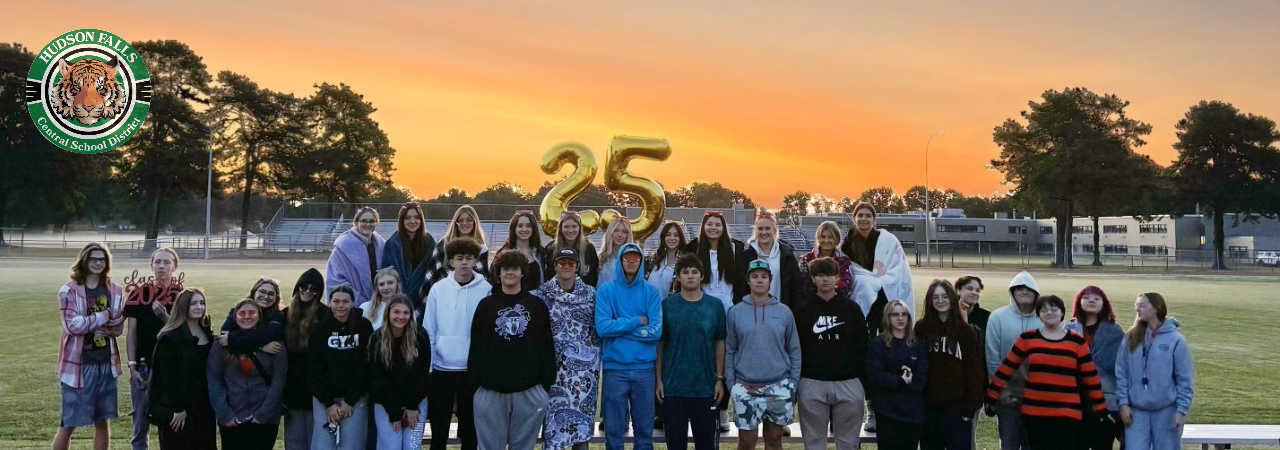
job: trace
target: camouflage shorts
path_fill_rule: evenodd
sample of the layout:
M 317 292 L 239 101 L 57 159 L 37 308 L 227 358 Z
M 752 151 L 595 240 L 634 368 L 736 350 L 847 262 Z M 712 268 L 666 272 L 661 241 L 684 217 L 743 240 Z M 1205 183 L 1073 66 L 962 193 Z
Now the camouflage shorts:
M 756 430 L 765 419 L 770 423 L 781 426 L 789 426 L 794 420 L 794 405 L 792 401 L 796 388 L 794 383 L 787 378 L 777 383 L 762 386 L 748 390 L 746 386 L 736 383 L 731 389 L 730 394 L 733 404 L 735 423 L 739 429 L 748 430 Z

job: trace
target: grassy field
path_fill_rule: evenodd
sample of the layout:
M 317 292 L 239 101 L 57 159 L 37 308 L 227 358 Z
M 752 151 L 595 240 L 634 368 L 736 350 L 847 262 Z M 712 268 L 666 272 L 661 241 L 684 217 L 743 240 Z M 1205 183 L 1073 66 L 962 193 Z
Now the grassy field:
M 1043 293 L 1071 297 L 1081 288 L 1090 284 L 1102 287 L 1114 301 L 1121 324 L 1132 323 L 1132 301 L 1140 292 L 1155 291 L 1164 294 L 1191 344 L 1197 371 L 1196 399 L 1188 421 L 1194 423 L 1280 424 L 1280 376 L 1280 348 L 1275 346 L 1280 334 L 1274 326 L 1280 280 L 1272 276 L 1178 275 L 1073 272 L 1061 273 L 1045 271 L 1035 272 Z M 59 335 L 56 292 L 65 281 L 70 259 L 0 259 L 0 306 L 5 312 L 0 328 L 0 400 L 0 449 L 47 448 L 59 418 L 59 389 L 54 373 Z M 187 285 L 205 288 L 210 297 L 210 310 L 220 316 L 238 299 L 244 297 L 255 278 L 268 275 L 282 280 L 286 291 L 291 290 L 295 280 L 307 267 L 323 267 L 323 261 L 283 262 L 259 261 L 185 261 L 178 270 L 186 273 Z M 916 269 L 915 274 L 916 293 L 921 293 L 932 278 L 954 279 L 963 274 L 979 274 L 988 286 L 982 305 L 990 310 L 1008 303 L 1007 285 L 1014 271 Z M 119 379 L 121 418 L 113 423 L 113 448 L 127 448 L 130 430 L 127 378 Z M 979 434 L 979 448 L 996 448 L 994 420 L 983 417 Z M 118 280 L 134 270 L 146 270 L 142 260 L 120 260 L 114 269 Z M 91 428 L 77 431 L 72 448 L 90 448 Z

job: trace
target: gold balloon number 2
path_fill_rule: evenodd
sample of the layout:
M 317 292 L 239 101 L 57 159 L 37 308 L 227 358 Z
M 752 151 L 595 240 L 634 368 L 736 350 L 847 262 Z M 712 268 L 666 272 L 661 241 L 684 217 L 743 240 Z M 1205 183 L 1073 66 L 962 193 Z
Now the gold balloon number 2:
M 612 191 L 625 193 L 638 197 L 642 207 L 641 217 L 632 219 L 632 231 L 636 241 L 641 241 L 655 232 L 663 221 L 666 206 L 664 192 L 660 184 L 651 179 L 633 175 L 629 172 L 627 166 L 632 159 L 639 158 L 663 161 L 669 158 L 671 151 L 669 143 L 665 140 L 644 137 L 616 136 L 612 140 L 606 164 L 605 187 Z M 556 174 L 568 163 L 576 167 L 568 177 L 549 191 L 540 205 L 540 221 L 545 234 L 555 236 L 560 218 L 571 202 L 590 186 L 598 171 L 597 163 L 590 149 L 580 143 L 568 142 L 555 145 L 543 155 L 540 165 L 545 174 Z M 603 213 L 587 210 L 579 213 L 583 223 L 583 234 L 590 234 L 606 228 L 609 222 L 622 215 L 615 210 L 607 209 Z

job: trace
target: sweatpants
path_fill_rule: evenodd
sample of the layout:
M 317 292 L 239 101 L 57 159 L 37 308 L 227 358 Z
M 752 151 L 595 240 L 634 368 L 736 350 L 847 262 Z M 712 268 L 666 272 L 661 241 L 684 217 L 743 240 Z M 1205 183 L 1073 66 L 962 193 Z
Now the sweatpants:
M 1177 449 L 1181 444 L 1181 439 L 1185 426 L 1181 426 L 1174 430 L 1170 429 L 1177 413 L 1175 404 L 1169 407 L 1154 411 L 1148 411 L 1131 408 L 1132 414 L 1132 422 L 1127 428 L 1125 434 L 1125 448 L 1130 450 L 1167 449 Z
M 479 450 L 532 450 L 537 440 L 538 434 L 548 410 L 549 394 L 540 384 L 526 390 L 514 393 L 502 393 L 482 388 L 477 388 L 473 399 Z
M 961 408 L 930 408 L 926 407 L 924 413 L 924 421 L 922 425 L 921 443 L 920 450 L 970 450 L 972 445 L 972 424 L 964 419 Z
M 262 424 L 242 423 L 234 427 L 220 426 L 220 433 L 222 440 L 222 449 L 249 450 L 270 450 L 274 447 L 279 430 L 280 424 L 276 423 Z
M 918 450 L 921 434 L 921 424 L 900 421 L 881 414 L 876 417 L 877 423 L 877 450 Z
M 1032 448 L 1024 442 L 1024 437 L 1021 420 L 1022 416 L 1018 408 L 996 407 L 996 414 L 997 424 L 1000 443 L 1000 450 L 1029 450 Z
M 284 423 L 284 444 L 285 450 L 310 450 L 311 437 L 313 430 L 313 418 L 311 409 L 287 409 L 281 419 Z
M 1064 418 L 1049 418 L 1026 416 L 1024 415 L 1021 419 L 1026 434 L 1026 446 L 1035 450 L 1077 450 L 1078 440 L 1082 431 L 1081 427 L 1082 421 Z
M 376 431 L 376 450 L 419 450 L 422 446 L 422 434 L 421 429 L 427 418 L 428 401 L 424 398 L 418 406 L 419 415 L 416 423 L 408 427 L 402 425 L 399 431 L 395 431 L 392 426 L 393 421 L 400 422 L 403 416 L 391 417 L 388 412 L 382 405 L 373 404 L 373 414 Z
M 312 416 L 313 420 L 313 429 L 311 441 L 311 450 L 358 450 L 366 448 L 366 440 L 368 417 L 367 396 L 351 403 L 352 415 L 340 422 L 335 433 L 330 432 L 326 427 L 328 423 L 327 408 L 317 400 L 313 398 Z
M 828 429 L 834 429 L 836 450 L 857 450 L 860 445 L 860 434 L 864 413 L 865 391 L 859 379 L 839 381 L 821 381 L 801 377 L 796 394 L 799 418 L 805 449 L 826 449 Z
M 663 401 L 661 411 L 663 419 L 666 444 L 668 450 L 687 450 L 690 429 L 692 429 L 695 450 L 714 450 L 718 448 L 718 436 L 717 423 L 719 410 L 713 397 L 678 397 L 666 396 Z
M 129 382 L 133 424 L 133 431 L 131 443 L 133 450 L 149 450 L 148 439 L 151 425 L 146 414 L 146 408 L 148 401 L 149 385 L 144 382 L 141 387 L 130 377 Z
M 447 440 L 436 437 L 447 437 L 455 408 L 458 424 L 458 436 L 462 450 L 477 450 L 477 434 L 473 411 L 473 397 L 476 389 L 469 384 L 467 371 L 447 371 L 435 369 L 431 371 L 431 389 L 428 398 L 428 417 L 432 433 L 431 450 L 446 450 Z

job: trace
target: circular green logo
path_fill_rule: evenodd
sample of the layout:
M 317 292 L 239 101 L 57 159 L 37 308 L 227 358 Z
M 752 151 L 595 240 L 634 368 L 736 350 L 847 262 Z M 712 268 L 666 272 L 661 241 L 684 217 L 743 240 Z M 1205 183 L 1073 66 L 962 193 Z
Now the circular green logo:
M 60 148 L 76 153 L 93 154 L 111 150 L 123 144 L 138 131 L 148 113 L 151 96 L 151 80 L 144 61 L 125 39 L 105 31 L 93 29 L 82 29 L 65 33 L 47 44 L 36 56 L 26 81 L 25 98 L 30 115 L 40 133 Z

